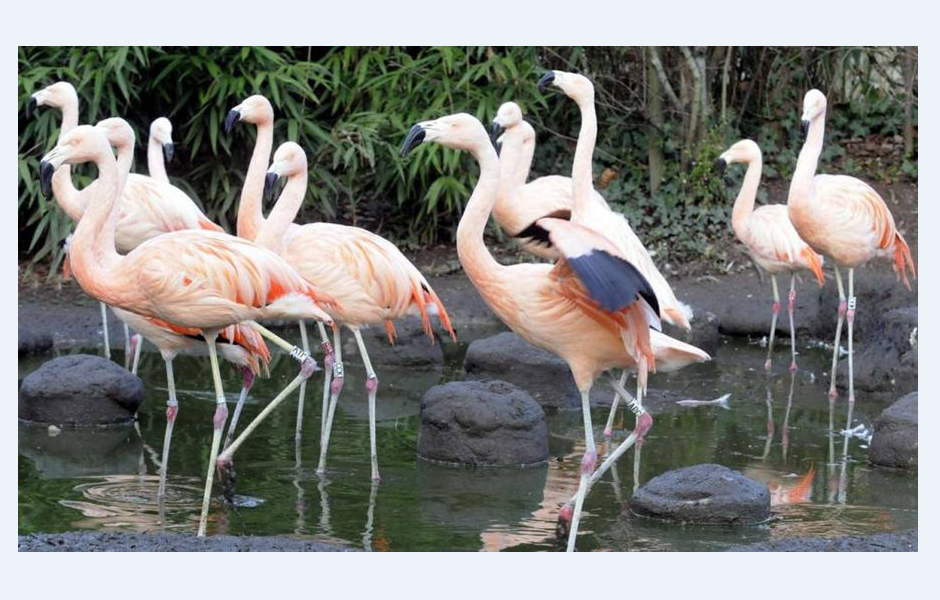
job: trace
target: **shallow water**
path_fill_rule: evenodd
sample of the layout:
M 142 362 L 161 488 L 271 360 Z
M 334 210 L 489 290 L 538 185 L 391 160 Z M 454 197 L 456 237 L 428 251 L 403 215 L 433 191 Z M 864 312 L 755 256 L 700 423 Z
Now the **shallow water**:
M 210 511 L 209 534 L 291 535 L 338 541 L 369 550 L 560 550 L 553 534 L 558 507 L 575 492 L 584 439 L 578 410 L 548 414 L 551 456 L 548 464 L 528 469 L 456 469 L 415 459 L 421 395 L 430 385 L 461 378 L 463 346 L 449 345 L 442 368 L 379 367 L 378 448 L 382 481 L 374 487 L 370 480 L 368 421 L 362 368 L 356 355 L 346 356 L 346 385 L 336 413 L 326 476 L 317 476 L 322 375 L 315 375 L 308 386 L 303 439 L 295 446 L 296 395 L 276 410 L 236 453 L 237 507 L 224 507 L 217 496 Z M 801 370 L 790 383 L 788 347 L 779 348 L 775 377 L 768 380 L 763 373 L 764 350 L 741 340 L 724 338 L 717 360 L 672 374 L 651 376 L 650 387 L 678 391 L 683 397 L 706 400 L 731 392 L 730 408 L 664 405 L 643 447 L 638 479 L 641 484 L 665 470 L 706 462 L 723 463 L 771 486 L 774 513 L 770 522 L 748 526 L 681 526 L 632 517 L 625 507 L 634 486 L 632 450 L 594 487 L 586 502 L 578 542 L 578 550 L 720 550 L 733 545 L 806 535 L 859 535 L 917 527 L 917 476 L 867 465 L 867 441 L 850 438 L 847 461 L 842 461 L 843 437 L 828 438 L 827 351 L 805 347 L 799 358 Z M 157 353 L 144 353 L 140 371 L 147 389 L 137 426 L 86 431 L 64 430 L 52 438 L 44 427 L 19 425 L 19 533 L 78 530 L 171 531 L 195 533 L 209 448 L 214 403 L 206 358 L 182 356 L 174 363 L 180 406 L 170 455 L 168 497 L 161 517 L 156 501 L 158 466 L 163 443 L 166 388 L 164 366 Z M 242 418 L 245 425 L 296 373 L 296 362 L 276 355 L 270 380 L 257 380 Z M 862 396 L 856 406 L 856 422 L 870 427 L 889 400 Z M 223 367 L 224 386 L 233 403 L 242 380 L 233 369 Z M 601 441 L 607 408 L 593 410 L 596 438 Z M 621 413 L 613 441 L 621 440 L 634 417 Z M 49 356 L 19 362 L 22 377 Z M 845 403 L 836 406 L 836 426 L 844 425 Z

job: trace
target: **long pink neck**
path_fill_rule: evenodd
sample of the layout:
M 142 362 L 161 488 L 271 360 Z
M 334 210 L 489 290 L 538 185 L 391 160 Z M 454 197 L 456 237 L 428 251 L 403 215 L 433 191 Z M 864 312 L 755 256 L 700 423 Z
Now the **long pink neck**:
M 169 182 L 165 167 L 162 144 L 152 135 L 149 138 L 147 154 L 148 172 L 151 177 L 165 183 Z
M 266 219 L 262 224 L 255 240 L 258 245 L 269 249 L 279 254 L 283 249 L 285 236 L 290 226 L 294 221 L 302 205 L 307 186 L 307 171 L 306 166 L 300 171 L 289 176 L 283 191 Z
M 813 189 L 813 182 L 818 166 L 818 160 L 822 150 L 825 125 L 825 113 L 823 112 L 811 121 L 806 139 L 800 152 L 789 190 L 788 199 L 788 204 L 811 200 Z
M 237 219 L 237 236 L 251 240 L 255 239 L 264 221 L 262 213 L 262 199 L 264 184 L 264 180 L 271 154 L 273 143 L 273 121 L 264 121 L 257 124 L 257 134 L 256 141 L 240 197 Z
M 524 127 L 526 135 L 523 140 L 516 173 L 514 181 L 517 185 L 524 185 L 528 178 L 534 156 L 535 144 L 535 139 L 534 130 L 528 122 L 522 121 L 518 127 Z
M 469 278 L 485 297 L 488 291 L 497 291 L 486 285 L 494 281 L 505 268 L 494 259 L 485 246 L 483 236 L 486 225 L 495 202 L 500 178 L 500 164 L 496 153 L 482 129 L 481 133 L 484 137 L 471 151 L 480 166 L 479 179 L 467 204 L 457 229 L 457 249 L 459 259 Z
M 80 197 L 79 192 L 72 182 L 70 165 L 62 165 L 53 175 L 51 183 L 54 196 L 58 204 L 72 220 L 78 222 L 81 218 L 86 206 L 85 201 Z M 69 102 L 61 107 L 62 119 L 59 136 L 59 140 L 78 125 L 78 106 L 77 99 L 73 102 Z
M 750 160 L 740 191 L 733 206 L 732 219 L 732 227 L 737 237 L 743 241 L 746 234 L 748 220 L 753 211 L 762 171 L 762 157 L 758 155 Z
M 75 277 L 83 289 L 107 304 L 120 304 L 123 293 L 119 286 L 110 285 L 114 279 L 113 271 L 118 268 L 121 258 L 115 248 L 115 228 L 117 220 L 116 203 L 128 174 L 129 161 L 122 161 L 121 168 L 110 154 L 110 148 L 107 155 L 103 153 L 95 161 L 98 171 L 97 181 L 87 207 L 73 234 L 70 252 L 70 264 Z
M 525 183 L 524 178 L 521 183 L 518 178 L 523 152 L 523 137 L 524 133 L 518 124 L 505 132 L 498 157 L 499 169 L 499 178 L 496 195 L 496 201 L 492 209 L 493 215 L 502 226 L 512 221 L 513 206 L 514 200 L 512 192 L 516 187 Z M 517 232 L 511 230 L 511 234 Z
M 586 212 L 593 190 L 592 159 L 597 137 L 597 123 L 593 95 L 589 98 L 576 100 L 581 112 L 582 121 L 577 143 L 572 169 L 572 185 L 573 203 L 572 220 L 576 220 Z

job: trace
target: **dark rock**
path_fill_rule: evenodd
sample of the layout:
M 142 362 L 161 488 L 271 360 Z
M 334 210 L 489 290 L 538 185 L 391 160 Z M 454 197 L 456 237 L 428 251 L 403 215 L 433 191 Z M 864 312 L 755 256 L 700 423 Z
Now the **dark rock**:
M 99 425 L 132 422 L 136 411 L 143 399 L 144 387 L 140 379 L 115 363 L 98 356 L 77 354 L 60 357 L 47 362 L 24 378 L 19 394 L 19 418 L 27 421 L 65 426 Z
M 18 328 L 18 354 L 20 355 L 45 352 L 51 349 L 53 345 L 52 335 L 45 331 L 38 331 L 34 329 L 24 328 L 21 324 Z
M 853 328 L 855 341 L 864 343 L 868 340 L 874 340 L 879 334 L 883 314 L 895 309 L 908 307 L 917 300 L 917 280 L 911 280 L 913 291 L 909 291 L 902 283 L 897 282 L 894 273 L 886 261 L 877 260 L 856 270 L 855 279 L 855 293 L 857 300 L 857 306 Z M 834 338 L 839 300 L 837 287 L 833 279 L 828 279 L 821 293 L 818 316 L 811 326 L 811 332 L 815 337 L 831 343 Z M 847 293 L 847 271 L 840 269 Z M 846 344 L 846 328 L 844 324 L 842 345 Z
M 140 437 L 132 427 L 96 427 L 68 428 L 50 432 L 49 426 L 20 422 L 18 428 L 18 447 L 20 455 L 30 460 L 40 479 L 63 479 L 92 476 L 119 475 L 136 472 L 143 449 Z
M 450 336 L 438 323 L 436 316 L 431 315 L 432 328 L 436 338 L 432 341 L 424 332 L 419 318 L 411 316 L 394 321 L 397 336 L 394 344 L 390 344 L 383 326 L 374 326 L 362 331 L 373 364 L 408 366 L 423 366 L 443 363 L 442 343 L 450 343 Z M 344 340 L 344 351 L 348 357 L 352 351 L 358 356 L 358 350 L 353 336 L 347 335 Z
M 87 552 L 91 551 L 150 552 L 254 551 L 263 552 L 279 551 L 296 552 L 327 551 L 353 551 L 350 547 L 338 543 L 278 536 L 242 536 L 216 535 L 200 538 L 193 535 L 158 533 L 129 533 L 84 531 L 63 533 L 41 533 L 18 536 L 18 551 L 35 552 Z
M 469 378 L 487 380 L 496 379 L 506 381 L 525 390 L 544 408 L 581 408 L 580 393 L 575 384 L 567 363 L 555 354 L 531 345 L 514 332 L 505 332 L 487 338 L 476 340 L 470 344 L 465 356 L 464 365 Z
M 686 523 L 733 524 L 748 524 L 762 522 L 770 518 L 770 496 L 768 487 L 724 466 L 713 464 L 702 464 L 666 472 L 652 479 L 635 491 L 630 502 L 631 511 L 636 515 Z
M 754 544 L 730 547 L 727 551 L 734 552 L 914 552 L 918 551 L 918 533 L 916 529 L 895 533 L 883 533 L 865 536 L 839 537 L 835 538 L 817 537 L 798 537 L 782 539 Z
M 890 391 L 904 393 L 917 389 L 918 358 L 917 345 L 918 309 L 914 306 L 890 310 L 881 315 L 876 334 L 871 334 L 860 346 L 856 337 L 854 362 L 855 384 L 858 389 L 875 392 L 883 392 Z M 843 361 L 839 368 L 847 372 L 847 361 Z M 846 381 L 844 377 L 836 380 L 842 382 Z M 842 345 L 848 344 L 845 338 Z
M 418 457 L 448 463 L 478 466 L 531 465 L 546 461 L 548 457 L 548 431 L 543 410 L 527 393 L 511 384 L 501 381 L 464 381 L 435 386 L 426 393 L 421 404 L 421 421 L 417 446 Z
M 687 332 L 677 327 L 663 323 L 663 333 L 669 336 L 697 347 L 706 352 L 713 358 L 717 355 L 720 339 L 720 325 L 718 317 L 713 312 L 695 310 L 691 322 L 691 331 Z
M 873 464 L 916 471 L 918 452 L 918 392 L 913 392 L 905 396 L 883 411 L 875 421 L 873 433 L 869 449 L 869 461 Z

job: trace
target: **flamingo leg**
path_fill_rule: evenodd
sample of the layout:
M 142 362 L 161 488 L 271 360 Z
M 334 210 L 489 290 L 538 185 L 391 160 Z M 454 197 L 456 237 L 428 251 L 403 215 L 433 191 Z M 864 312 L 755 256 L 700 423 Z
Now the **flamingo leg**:
M 367 518 L 364 531 L 362 537 L 363 549 L 368 552 L 372 552 L 372 539 L 374 519 L 374 513 L 378 487 L 378 481 L 373 481 L 371 486 L 368 509 L 367 510 Z
M 306 381 L 303 381 L 300 386 L 295 429 L 295 444 L 299 445 L 302 436 L 303 416 L 303 412 L 305 399 L 306 385 Z M 310 356 L 310 352 L 306 327 L 303 320 L 298 320 L 303 351 Z
M 582 397 L 582 409 L 584 425 L 586 450 L 581 463 L 581 475 L 573 512 L 571 516 L 571 526 L 568 533 L 567 552 L 574 552 L 579 523 L 584 501 L 589 485 L 589 480 L 596 464 L 597 456 L 594 440 L 589 398 L 590 386 L 581 391 Z
M 790 373 L 796 373 L 798 368 L 796 361 L 796 338 L 794 322 L 794 312 L 796 295 L 795 286 L 795 274 L 791 274 L 790 290 L 788 296 L 788 309 L 790 326 L 791 346 L 791 358 Z
M 848 432 L 852 429 L 852 418 L 855 401 L 854 386 L 853 359 L 854 352 L 853 343 L 853 327 L 856 308 L 856 297 L 854 293 L 854 268 L 850 268 L 848 274 L 848 297 L 846 319 L 848 326 L 848 359 L 849 381 L 849 391 L 847 421 L 846 422 L 843 453 L 844 457 L 847 457 L 849 441 L 851 436 Z
M 767 408 L 767 437 L 763 453 L 761 459 L 764 460 L 768 457 L 775 429 L 774 430 L 773 413 L 773 401 L 771 389 L 771 380 L 768 378 L 765 384 L 766 386 L 766 399 L 765 403 Z
M 774 297 L 772 322 L 769 335 L 768 352 L 764 367 L 766 372 L 770 372 L 772 364 L 772 356 L 776 325 L 780 304 L 778 288 L 776 277 L 775 275 L 771 274 L 771 279 Z
M 370 453 L 372 480 L 374 482 L 380 480 L 377 460 L 376 429 L 376 408 L 375 404 L 378 381 L 376 374 L 373 368 L 363 339 L 361 333 L 358 329 L 353 329 L 360 354 L 364 362 L 367 376 L 366 389 L 368 397 L 369 411 L 370 447 Z
M 175 390 L 175 382 L 172 364 L 172 358 L 165 359 L 168 392 L 168 396 L 166 414 L 166 425 L 164 441 L 161 462 L 160 477 L 158 491 L 158 499 L 162 500 L 165 496 L 165 491 L 168 469 L 168 459 L 174 425 L 178 410 L 178 403 Z
M 216 460 L 222 433 L 222 429 L 227 418 L 227 408 L 221 381 L 215 343 L 217 331 L 202 331 L 208 347 L 214 387 L 216 395 L 216 409 L 213 419 L 213 436 L 207 473 L 201 513 L 197 535 L 199 537 L 205 537 L 207 520 L 212 488 L 216 465 Z
M 104 357 L 110 360 L 111 356 L 109 335 L 107 313 L 107 305 L 100 301 L 100 310 L 102 319 L 104 343 Z
M 612 433 L 612 428 L 621 393 L 615 391 L 610 411 L 604 431 L 605 441 L 605 445 L 609 454 L 610 444 L 610 440 Z M 621 374 L 620 383 L 621 387 L 625 387 L 628 376 L 628 372 L 625 368 Z M 624 398 L 625 402 L 630 402 L 634 399 L 628 395 L 628 396 Z
M 131 344 L 131 336 L 129 331 L 129 327 L 126 323 L 122 323 L 123 325 L 125 345 L 125 369 L 130 369 L 130 357 L 133 350 Z
M 641 462 L 641 452 L 644 440 L 642 435 L 637 438 L 634 453 L 633 476 L 633 489 L 636 490 L 639 486 L 639 477 Z M 640 418 L 646 412 L 642 404 L 642 398 L 643 390 L 638 377 L 636 392 L 636 405 L 638 408 L 638 412 L 635 412 L 635 431 L 640 429 Z M 644 359 L 641 365 L 638 365 L 638 368 L 646 368 Z
M 331 378 L 335 357 L 332 345 L 330 341 L 323 322 L 318 322 L 318 327 L 321 338 L 321 347 L 324 352 L 324 380 L 322 396 L 321 422 L 320 433 L 320 441 L 322 446 L 323 433 L 326 428 L 327 412 L 328 414 L 331 383 Z
M 332 424 L 339 396 L 343 387 L 344 379 L 344 366 L 342 360 L 342 353 L 340 327 L 334 326 L 334 351 L 333 380 L 330 386 L 330 402 L 325 427 L 321 436 L 321 442 L 320 455 L 317 473 L 321 475 L 325 473 L 326 458 Z
M 131 371 L 133 375 L 137 375 L 140 358 L 141 349 L 143 344 L 143 337 L 139 334 L 135 334 L 132 338 L 131 346 L 133 347 L 133 358 Z
M 783 459 L 786 461 L 789 443 L 789 419 L 793 396 L 795 378 L 795 374 L 791 374 L 787 405 L 785 412 L 781 439 Z
M 835 400 L 837 399 L 836 382 L 836 373 L 839 350 L 839 346 L 841 341 L 841 333 L 843 322 L 846 312 L 847 304 L 840 272 L 837 265 L 833 265 L 840 299 L 838 310 L 838 319 L 834 343 L 833 344 L 833 355 L 831 373 L 831 382 L 828 394 L 830 407 L 829 422 L 829 430 L 834 432 L 834 426 L 833 417 Z
M 243 379 L 243 385 L 238 400 L 227 429 L 225 440 L 222 447 L 224 451 L 231 445 L 239 418 L 246 400 L 254 381 L 254 373 L 247 367 L 242 367 Z

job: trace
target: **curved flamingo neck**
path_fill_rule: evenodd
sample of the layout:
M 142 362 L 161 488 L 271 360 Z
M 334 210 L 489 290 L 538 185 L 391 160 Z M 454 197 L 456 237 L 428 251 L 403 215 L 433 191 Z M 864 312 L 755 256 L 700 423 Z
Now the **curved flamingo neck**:
M 506 223 L 512 220 L 510 216 L 513 210 L 513 191 L 516 187 L 525 183 L 525 177 L 520 183 L 519 172 L 523 153 L 524 133 L 518 125 L 507 130 L 504 136 L 498 157 L 499 177 L 496 194 L 496 201 L 492 208 L 493 215 L 500 224 Z
M 129 161 L 123 161 L 119 164 L 110 154 L 110 148 L 107 154 L 101 153 L 94 161 L 98 170 L 98 177 L 86 209 L 74 232 L 70 252 L 71 269 L 76 279 L 85 290 L 107 304 L 119 304 L 120 289 L 109 287 L 114 278 L 113 270 L 117 268 L 121 259 L 115 248 L 115 229 L 117 218 L 116 204 L 129 171 Z
M 305 164 L 303 169 L 289 176 L 284 189 L 269 213 L 268 218 L 262 223 L 255 240 L 258 245 L 269 249 L 279 254 L 283 252 L 285 237 L 290 226 L 294 221 L 302 205 L 307 186 L 307 169 Z
M 262 199 L 264 184 L 264 180 L 271 154 L 273 143 L 273 121 L 266 120 L 257 124 L 257 132 L 255 145 L 249 165 L 240 197 L 237 218 L 237 235 L 250 240 L 254 240 L 263 224 L 264 220 L 262 213 Z
M 58 204 L 69 217 L 76 222 L 80 220 L 86 207 L 86 203 L 79 194 L 79 190 L 75 187 L 71 178 L 71 166 L 66 164 L 57 169 L 53 175 L 51 183 L 54 196 Z M 64 135 L 73 129 L 78 125 L 78 102 L 77 97 L 60 107 L 62 118 L 58 140 L 59 138 L 60 142 Z
M 806 139 L 800 152 L 789 190 L 788 203 L 806 201 L 811 200 L 813 189 L 813 180 L 818 167 L 818 162 L 822 149 L 824 139 L 825 119 L 825 112 L 823 112 L 811 121 Z
M 486 247 L 483 238 L 484 230 L 496 200 L 500 177 L 500 165 L 498 156 L 485 134 L 481 129 L 484 139 L 470 150 L 480 167 L 480 175 L 472 194 L 466 205 L 464 212 L 457 229 L 457 250 L 459 259 L 467 275 L 477 288 L 485 295 L 486 282 L 491 281 L 505 268 L 495 260 Z
M 592 159 L 597 137 L 597 122 L 593 96 L 589 98 L 578 98 L 576 101 L 580 109 L 582 120 L 572 167 L 572 184 L 573 202 L 572 221 L 584 214 L 593 190 Z
M 165 183 L 169 182 L 165 167 L 162 144 L 151 134 L 148 141 L 147 158 L 149 176 Z
M 732 216 L 732 228 L 736 236 L 743 241 L 747 230 L 747 222 L 753 211 L 762 171 L 762 157 L 758 155 L 749 161 L 746 173 L 733 207 Z
M 531 135 L 523 139 L 521 151 L 515 179 L 514 180 L 517 185 L 523 185 L 527 182 L 534 156 L 535 142 L 534 129 L 527 122 L 523 121 L 519 126 L 525 126 Z

